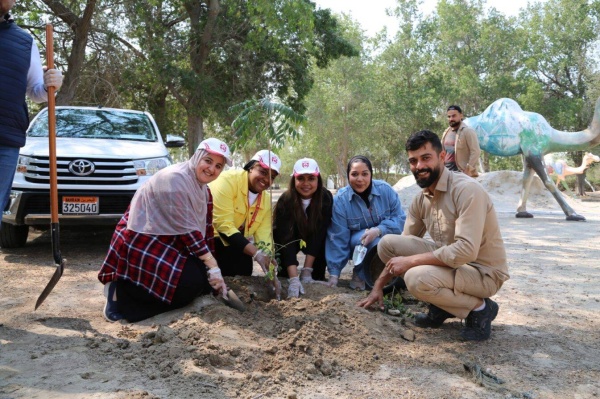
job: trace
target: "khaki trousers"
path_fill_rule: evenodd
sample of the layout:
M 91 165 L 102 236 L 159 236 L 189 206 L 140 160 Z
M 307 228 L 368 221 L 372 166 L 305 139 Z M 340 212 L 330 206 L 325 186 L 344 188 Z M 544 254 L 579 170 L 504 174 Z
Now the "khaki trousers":
M 503 282 L 497 282 L 491 277 L 480 272 L 477 267 L 465 264 L 455 268 L 445 266 L 423 265 L 414 267 L 408 270 L 403 277 L 409 292 L 416 298 L 445 310 L 459 318 L 464 319 L 468 316 L 469 312 L 481 304 L 481 299 L 493 296 L 500 288 Z M 383 237 L 378 245 L 378 255 L 384 264 L 393 257 L 414 255 L 433 251 L 437 248 L 434 243 L 419 237 L 414 236 L 394 235 L 390 234 Z

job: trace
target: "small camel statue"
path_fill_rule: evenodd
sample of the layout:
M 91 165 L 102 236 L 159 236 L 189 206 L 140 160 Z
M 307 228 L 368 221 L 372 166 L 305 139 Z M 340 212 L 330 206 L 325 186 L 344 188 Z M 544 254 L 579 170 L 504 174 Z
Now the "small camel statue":
M 561 159 L 554 161 L 548 153 L 544 158 L 547 174 L 556 176 L 556 187 L 559 187 L 560 182 L 565 182 L 566 176 L 583 174 L 593 163 L 600 162 L 600 157 L 588 152 L 583 155 L 583 157 L 581 166 L 577 167 L 572 167 L 567 164 L 565 160 Z
M 534 216 L 526 210 L 526 204 L 534 172 L 538 175 L 546 187 L 552 194 L 566 215 L 566 220 L 573 221 L 586 221 L 585 217 L 576 213 L 568 204 L 547 174 L 543 158 L 546 154 L 555 152 L 587 150 L 600 144 L 600 98 L 596 101 L 594 115 L 589 128 L 578 132 L 564 132 L 552 128 L 543 116 L 537 113 L 523 111 L 517 102 L 508 98 L 502 98 L 492 103 L 483 113 L 466 119 L 465 123 L 476 130 L 481 148 L 489 153 L 500 156 L 511 156 L 521 154 L 523 158 L 523 176 L 521 196 L 517 209 L 516 218 L 530 218 Z

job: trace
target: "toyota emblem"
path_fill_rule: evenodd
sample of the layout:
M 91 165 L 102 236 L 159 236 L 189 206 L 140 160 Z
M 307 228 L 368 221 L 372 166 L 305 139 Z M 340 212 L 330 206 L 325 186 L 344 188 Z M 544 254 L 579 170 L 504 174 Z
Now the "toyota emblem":
M 78 159 L 71 162 L 68 167 L 69 171 L 73 174 L 77 176 L 88 176 L 92 174 L 95 170 L 95 165 L 91 161 L 83 159 Z

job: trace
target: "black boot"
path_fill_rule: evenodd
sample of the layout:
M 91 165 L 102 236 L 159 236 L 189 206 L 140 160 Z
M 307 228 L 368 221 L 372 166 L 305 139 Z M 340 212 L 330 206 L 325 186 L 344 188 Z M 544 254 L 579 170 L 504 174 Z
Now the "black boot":
M 415 315 L 414 320 L 414 324 L 419 327 L 425 328 L 428 327 L 435 328 L 439 328 L 447 318 L 454 318 L 455 316 L 448 312 L 435 306 L 435 305 L 430 304 L 428 313 L 419 313 Z
M 480 341 L 489 339 L 491 335 L 491 324 L 498 314 L 499 309 L 499 305 L 491 299 L 487 298 L 485 300 L 486 307 L 480 311 L 471 311 L 468 316 L 465 323 L 466 327 L 461 330 L 461 335 L 464 340 L 473 341 Z

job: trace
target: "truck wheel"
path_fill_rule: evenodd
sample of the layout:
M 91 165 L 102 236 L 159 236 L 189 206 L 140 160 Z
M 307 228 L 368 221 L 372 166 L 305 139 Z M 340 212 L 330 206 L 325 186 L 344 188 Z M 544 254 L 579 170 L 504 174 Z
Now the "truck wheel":
M 2 222 L 0 230 L 0 248 L 16 248 L 23 247 L 26 243 L 29 230 L 29 226 L 25 225 L 14 225 L 7 223 Z

